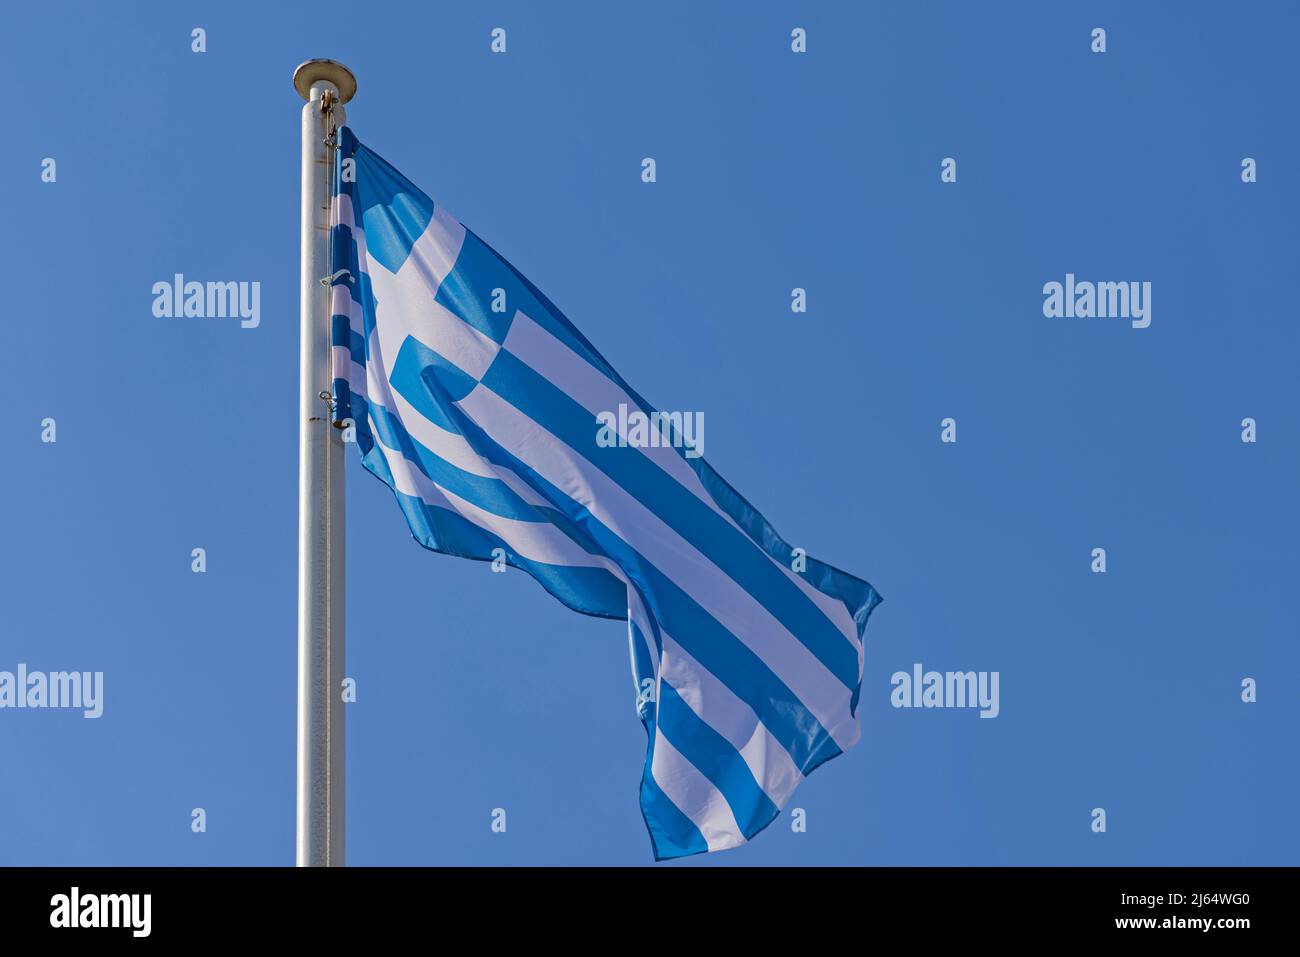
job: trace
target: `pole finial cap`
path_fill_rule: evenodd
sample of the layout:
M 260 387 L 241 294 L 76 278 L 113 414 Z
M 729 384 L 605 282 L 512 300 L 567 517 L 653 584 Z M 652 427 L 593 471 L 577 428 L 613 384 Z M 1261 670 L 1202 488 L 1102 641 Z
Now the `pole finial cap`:
M 355 76 L 345 65 L 330 59 L 320 58 L 305 61 L 296 68 L 293 75 L 293 82 L 296 90 L 304 100 L 309 100 L 311 87 L 315 82 L 323 80 L 332 83 L 338 90 L 340 103 L 347 103 L 355 94 L 357 87 Z

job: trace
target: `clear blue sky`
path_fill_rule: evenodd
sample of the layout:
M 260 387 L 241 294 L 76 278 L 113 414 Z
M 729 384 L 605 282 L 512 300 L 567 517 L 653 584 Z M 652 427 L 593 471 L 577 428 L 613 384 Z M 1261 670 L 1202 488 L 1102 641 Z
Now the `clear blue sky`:
M 299 107 L 289 76 L 309 56 L 342 59 L 360 78 L 349 121 L 361 137 L 531 277 L 652 404 L 706 414 L 708 459 L 796 545 L 873 583 L 886 598 L 869 625 L 860 746 L 814 773 L 795 796 L 809 829 L 796 835 L 785 816 L 745 848 L 673 864 L 1297 864 L 1296 814 L 1297 415 L 1295 13 L 1291 5 L 1089 4 L 502 3 L 24 4 L 8 10 L 0 48 L 7 144 L 1 155 L 9 317 L 0 568 L 0 669 L 104 671 L 105 714 L 0 710 L 0 864 L 288 864 L 293 863 Z M 648 864 L 652 857 L 637 802 L 645 735 L 635 715 L 624 626 L 568 612 L 523 573 L 427 553 L 412 541 L 390 493 L 351 456 L 348 467 L 348 669 L 359 689 L 347 712 L 350 864 Z M 890 707 L 890 674 L 919 662 L 930 669 L 1000 671 L 1001 715 Z M 192 279 L 260 281 L 262 323 L 153 317 L 151 286 L 180 272 Z M 1152 324 L 1044 317 L 1042 285 L 1065 277 L 1152 282 Z M 507 29 L 508 53 L 489 53 L 489 30 Z M 957 419 L 958 444 L 940 444 L 939 421 Z M 808 54 L 790 53 L 793 27 L 808 29 Z M 789 311 L 792 287 L 808 289 L 808 313 Z M 1107 574 L 1089 572 L 1092 548 L 1108 549 Z M 942 158 L 958 160 L 957 184 L 939 182 Z M 507 809 L 508 832 L 490 833 L 491 808 Z M 658 183 L 640 182 L 642 157 L 657 159 Z M 1258 420 L 1259 442 L 1239 441 L 1245 416 Z M 192 548 L 207 549 L 207 574 L 190 572 Z M 57 419 L 57 444 L 40 443 L 43 418 Z M 206 28 L 208 53 L 191 53 L 192 28 Z M 1239 700 L 1245 676 L 1258 680 L 1258 703 Z M 57 159 L 57 183 L 41 183 L 42 158 Z M 1107 833 L 1091 833 L 1092 808 L 1107 809 Z M 207 833 L 190 832 L 193 807 L 207 810 Z M 1089 52 L 1096 26 L 1107 29 L 1107 53 Z M 1258 160 L 1258 183 L 1240 181 L 1246 156 Z

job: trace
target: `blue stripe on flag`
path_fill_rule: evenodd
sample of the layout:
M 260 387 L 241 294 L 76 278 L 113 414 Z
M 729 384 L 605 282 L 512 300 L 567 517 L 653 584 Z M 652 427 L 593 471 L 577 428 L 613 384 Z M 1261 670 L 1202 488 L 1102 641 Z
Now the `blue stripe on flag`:
M 656 860 L 662 860 L 702 853 L 708 850 L 707 842 L 695 824 L 664 793 L 655 780 L 651 771 L 651 760 L 653 755 L 656 731 L 652 723 L 648 727 L 648 744 L 640 791 L 642 814 L 650 835 Z
M 660 684 L 658 707 L 658 729 L 724 796 L 744 834 L 750 835 L 767 826 L 780 812 L 759 785 L 748 765 L 733 745 L 701 719 L 665 679 Z

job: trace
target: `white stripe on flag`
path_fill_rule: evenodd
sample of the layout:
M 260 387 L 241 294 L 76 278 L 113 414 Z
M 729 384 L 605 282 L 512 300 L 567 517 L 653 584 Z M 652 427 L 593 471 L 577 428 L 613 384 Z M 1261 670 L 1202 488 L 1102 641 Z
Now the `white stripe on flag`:
M 693 658 L 661 629 L 660 634 L 664 647 L 660 677 L 669 684 L 698 717 L 736 748 L 750 769 L 755 780 L 778 809 L 782 808 L 803 778 L 786 749 L 771 735 L 750 706 L 738 697 L 702 665 Z
M 656 735 L 651 765 L 652 775 L 662 791 L 698 828 L 705 840 L 710 852 L 744 844 L 746 840 L 724 795 L 669 742 L 660 730 Z

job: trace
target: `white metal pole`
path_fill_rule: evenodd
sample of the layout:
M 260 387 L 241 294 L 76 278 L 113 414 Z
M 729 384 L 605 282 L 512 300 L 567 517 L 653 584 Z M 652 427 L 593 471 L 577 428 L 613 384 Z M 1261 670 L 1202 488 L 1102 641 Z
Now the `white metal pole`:
M 342 695 L 344 659 L 344 463 L 341 433 L 332 426 L 329 404 L 321 395 L 331 393 L 329 288 L 320 281 L 328 274 L 330 194 L 335 151 L 325 142 L 330 129 L 341 127 L 345 118 L 342 106 L 355 93 L 355 80 L 348 68 L 329 60 L 309 60 L 294 71 L 294 86 L 305 100 L 301 128 L 301 206 L 298 626 L 296 861 L 299 866 L 342 866 L 344 862 L 344 721 Z

